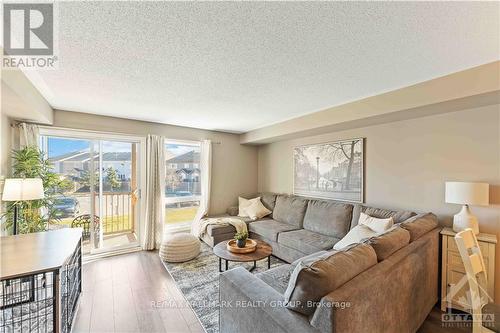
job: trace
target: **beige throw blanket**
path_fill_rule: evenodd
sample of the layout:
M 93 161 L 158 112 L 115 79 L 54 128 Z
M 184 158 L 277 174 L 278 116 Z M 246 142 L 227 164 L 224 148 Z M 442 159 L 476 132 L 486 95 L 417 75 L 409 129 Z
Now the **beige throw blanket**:
M 192 226 L 192 234 L 197 237 L 202 238 L 206 233 L 209 225 L 218 225 L 225 226 L 230 225 L 234 226 L 237 232 L 247 232 L 247 225 L 242 219 L 234 217 L 216 217 L 212 218 L 205 218 L 194 222 Z

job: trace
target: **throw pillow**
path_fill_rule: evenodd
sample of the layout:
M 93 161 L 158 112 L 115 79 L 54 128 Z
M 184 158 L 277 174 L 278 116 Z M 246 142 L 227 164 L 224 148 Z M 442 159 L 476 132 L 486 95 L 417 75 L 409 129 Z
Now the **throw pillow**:
M 381 233 L 389 229 L 393 226 L 394 222 L 394 221 L 392 217 L 386 218 L 376 218 L 371 216 L 364 213 L 360 213 L 359 222 L 358 220 L 358 225 L 364 225 L 376 232 Z
M 364 225 L 357 225 L 352 229 L 338 242 L 334 245 L 333 250 L 340 250 L 349 246 L 350 245 L 359 243 L 363 240 L 377 235 L 379 234 L 368 227 Z
M 259 219 L 272 213 L 272 211 L 268 210 L 262 203 L 259 197 L 258 200 L 253 201 L 249 206 L 244 209 L 246 214 L 253 220 Z
M 247 208 L 254 202 L 258 200 L 259 201 L 260 201 L 260 197 L 255 198 L 251 199 L 247 199 L 240 197 L 238 197 L 239 207 L 238 217 L 249 217 L 245 210 Z
M 338 242 L 334 245 L 333 249 L 338 250 L 342 249 L 352 244 L 360 243 L 364 239 L 376 236 L 390 229 L 393 225 L 393 221 L 392 217 L 385 219 L 381 219 L 373 217 L 363 213 L 360 213 L 360 217 L 357 225 L 352 229 Z
M 229 207 L 226 211 L 226 213 L 230 216 L 237 216 L 239 213 L 239 207 L 235 206 L 231 206 L 233 207 Z
M 307 315 L 311 315 L 315 310 L 317 304 L 322 297 L 333 291 L 359 274 L 377 263 L 377 257 L 373 248 L 366 244 L 358 244 L 343 251 L 330 251 L 316 257 L 311 257 L 305 258 L 297 264 L 291 275 L 288 286 L 284 294 L 286 307 L 294 311 Z

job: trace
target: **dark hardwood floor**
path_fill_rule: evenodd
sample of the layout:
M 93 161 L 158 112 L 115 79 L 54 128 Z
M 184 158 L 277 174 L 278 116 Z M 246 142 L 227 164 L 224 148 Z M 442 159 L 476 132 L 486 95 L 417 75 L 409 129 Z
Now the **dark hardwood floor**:
M 470 333 L 472 332 L 472 328 L 462 324 L 443 324 L 441 317 L 442 313 L 438 307 L 434 307 L 432 311 L 428 316 L 418 331 L 418 333 Z
M 171 276 L 164 268 L 156 252 L 141 251 L 98 260 L 84 265 L 83 270 L 83 293 L 73 332 L 94 332 L 98 333 L 125 332 L 153 332 L 184 333 L 205 332 L 191 308 L 166 306 L 155 306 L 155 304 L 172 301 L 178 304 L 182 304 L 184 300 L 182 293 L 178 290 Z M 470 333 L 470 328 L 442 327 L 441 312 L 435 307 L 417 333 Z

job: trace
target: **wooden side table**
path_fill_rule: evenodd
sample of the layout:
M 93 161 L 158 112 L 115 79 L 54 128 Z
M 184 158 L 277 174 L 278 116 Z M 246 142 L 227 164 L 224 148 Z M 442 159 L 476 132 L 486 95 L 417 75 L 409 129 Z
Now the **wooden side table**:
M 441 293 L 441 310 L 444 312 L 448 308 L 456 309 L 467 312 L 469 308 L 467 295 L 469 290 L 468 282 L 462 260 L 454 239 L 456 233 L 450 228 L 445 228 L 441 231 L 442 239 L 442 270 Z M 484 259 L 487 273 L 487 292 L 494 302 L 495 260 L 495 251 L 497 240 L 496 235 L 481 233 L 476 236 Z

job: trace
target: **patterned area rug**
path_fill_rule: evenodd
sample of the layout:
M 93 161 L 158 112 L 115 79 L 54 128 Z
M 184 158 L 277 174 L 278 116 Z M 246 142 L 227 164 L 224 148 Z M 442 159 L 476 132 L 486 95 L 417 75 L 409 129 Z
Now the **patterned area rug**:
M 184 263 L 172 263 L 162 262 L 173 278 L 183 294 L 200 320 L 207 333 L 219 333 L 219 306 L 218 302 L 219 280 L 219 264 L 218 257 L 214 255 L 211 248 L 203 242 L 199 257 Z M 257 262 L 257 267 L 253 272 L 253 274 L 267 270 L 267 258 Z M 239 266 L 245 267 L 247 269 L 251 268 L 254 262 L 246 263 L 229 262 L 229 269 Z M 279 258 L 271 257 L 271 268 L 285 264 Z

